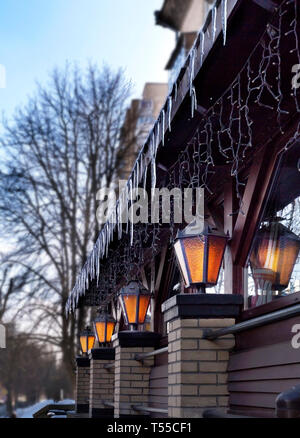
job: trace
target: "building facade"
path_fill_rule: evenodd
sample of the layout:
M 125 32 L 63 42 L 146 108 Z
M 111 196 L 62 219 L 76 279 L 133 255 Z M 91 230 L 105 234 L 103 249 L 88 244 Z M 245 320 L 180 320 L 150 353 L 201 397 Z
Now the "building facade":
M 89 405 L 89 415 L 122 417 L 144 415 L 159 417 L 247 416 L 251 417 L 300 416 L 296 393 L 299 380 L 300 248 L 299 207 L 300 186 L 299 51 L 300 22 L 298 1 L 222 0 L 210 5 L 207 18 L 200 24 L 192 46 L 169 89 L 169 94 L 138 156 L 126 187 L 111 218 L 101 231 L 98 241 L 80 275 L 67 303 L 67 311 L 72 313 L 80 304 L 107 308 L 118 323 L 109 345 L 90 351 L 88 357 L 78 359 L 78 367 L 101 371 L 96 411 Z M 204 229 L 185 221 L 176 221 L 178 201 L 170 201 L 170 220 L 130 222 L 130 215 L 122 222 L 122 212 L 134 206 L 133 190 L 146 189 L 150 215 L 156 188 L 169 191 L 202 188 L 204 193 Z M 166 1 L 156 17 L 158 22 L 184 34 L 188 29 L 184 24 L 194 3 L 203 8 L 204 2 Z M 150 330 L 137 330 L 147 313 L 151 317 Z M 197 221 L 194 201 L 191 208 Z M 91 392 L 97 379 L 89 387 Z

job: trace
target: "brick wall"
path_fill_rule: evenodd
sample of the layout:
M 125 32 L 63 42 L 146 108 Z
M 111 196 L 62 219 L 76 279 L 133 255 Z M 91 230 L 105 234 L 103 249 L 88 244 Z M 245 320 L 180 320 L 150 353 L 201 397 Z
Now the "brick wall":
M 134 359 L 136 353 L 145 353 L 153 351 L 153 347 L 132 347 L 130 348 L 122 347 L 117 344 L 116 348 L 115 365 L 115 417 L 131 415 L 143 415 L 143 413 L 132 409 L 131 405 L 148 405 L 149 385 L 149 380 L 151 369 L 154 363 L 154 358 L 148 358 L 142 362 Z
M 203 329 L 209 328 L 214 329 L 230 326 L 234 324 L 234 319 L 229 318 L 223 319 L 178 319 L 169 322 L 169 333 L 168 337 L 169 343 L 168 376 L 169 394 L 169 417 L 199 417 L 205 408 L 214 407 L 228 407 L 227 373 L 229 354 L 229 350 L 233 348 L 235 343 L 233 335 L 228 335 L 217 340 L 213 341 L 202 339 Z
M 77 365 L 76 376 L 75 404 L 76 404 L 75 408 L 77 413 L 88 413 L 89 409 L 89 401 L 90 379 L 90 367 L 85 367 Z
M 99 360 L 91 359 L 90 376 L 90 393 L 89 391 L 90 404 L 89 409 L 90 413 L 90 417 L 96 417 L 100 416 L 105 415 L 105 413 L 109 414 L 109 410 L 107 405 L 103 402 L 114 402 L 114 368 L 107 369 L 103 367 L 112 361 L 105 360 Z

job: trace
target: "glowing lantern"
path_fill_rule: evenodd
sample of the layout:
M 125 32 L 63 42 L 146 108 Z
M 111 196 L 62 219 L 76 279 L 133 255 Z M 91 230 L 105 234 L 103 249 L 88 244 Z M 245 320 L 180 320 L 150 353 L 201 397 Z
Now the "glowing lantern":
M 110 316 L 105 313 L 100 313 L 94 321 L 94 330 L 96 334 L 99 344 L 103 344 L 110 343 L 115 328 L 116 322 L 113 317 Z
M 137 328 L 137 325 L 144 324 L 148 309 L 150 301 L 151 295 L 149 291 L 142 286 L 139 282 L 135 281 L 131 281 L 128 285 L 122 288 L 119 295 L 119 300 L 121 305 L 122 311 L 126 325 L 130 325 L 132 329 L 133 328 Z
M 91 327 L 86 327 L 86 328 L 80 335 L 80 341 L 81 349 L 83 354 L 87 354 L 89 350 L 90 350 L 93 348 L 95 340 L 95 336 L 93 331 L 89 328 Z
M 281 218 L 274 218 L 268 225 L 264 225 L 257 233 L 255 238 L 252 252 L 250 258 L 250 263 L 254 279 L 258 285 L 261 278 L 261 272 L 268 273 L 268 281 L 272 290 L 282 291 L 288 286 L 300 248 L 300 238 L 286 227 L 279 222 Z
M 179 231 L 174 246 L 175 252 L 182 276 L 186 287 L 195 286 L 199 287 L 199 293 L 205 293 L 205 286 L 211 287 L 217 284 L 220 269 L 223 258 L 226 245 L 228 239 L 226 235 L 215 230 L 206 225 L 201 233 L 196 231 L 195 226 L 187 226 L 184 231 Z

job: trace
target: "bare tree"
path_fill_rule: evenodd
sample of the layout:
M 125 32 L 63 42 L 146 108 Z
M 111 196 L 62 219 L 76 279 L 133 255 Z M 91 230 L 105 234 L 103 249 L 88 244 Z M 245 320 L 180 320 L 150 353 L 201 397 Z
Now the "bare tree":
M 71 377 L 73 373 L 73 362 L 77 344 L 76 337 L 83 326 L 85 317 L 84 307 L 77 311 L 77 317 L 68 319 L 65 314 L 65 305 L 78 273 L 98 235 L 96 216 L 97 203 L 96 196 L 98 190 L 113 183 L 126 154 L 132 145 L 120 141 L 120 133 L 132 142 L 136 141 L 135 136 L 124 135 L 124 118 L 130 93 L 130 85 L 124 78 L 122 71 L 115 73 L 106 67 L 101 70 L 92 65 L 85 72 L 67 66 L 64 71 L 54 71 L 46 88 L 39 86 L 35 98 L 30 99 L 26 107 L 16 112 L 13 123 L 6 124 L 5 134 L 1 140 L 3 161 L 1 166 L 0 201 L 0 219 L 5 231 L 5 235 L 9 234 L 14 249 L 9 255 L 8 260 L 22 267 L 29 273 L 30 285 L 25 309 L 32 322 L 32 337 L 38 341 L 47 341 L 62 349 L 63 360 Z

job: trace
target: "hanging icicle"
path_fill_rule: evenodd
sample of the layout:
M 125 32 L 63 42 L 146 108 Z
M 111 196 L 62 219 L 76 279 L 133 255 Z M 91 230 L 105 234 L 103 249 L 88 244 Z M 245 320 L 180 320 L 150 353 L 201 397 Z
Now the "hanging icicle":
M 224 47 L 226 45 L 227 33 L 227 0 L 222 0 L 222 4 L 221 6 L 222 12 L 221 10 L 222 16 L 222 20 L 223 38 L 223 43 Z
M 172 98 L 171 94 L 168 98 L 167 114 L 169 115 L 167 116 L 168 122 L 168 128 L 171 133 L 171 124 L 172 108 Z
M 189 82 L 190 87 L 191 107 L 191 113 L 192 119 L 194 116 L 194 112 L 197 106 L 196 101 L 196 94 L 195 89 L 193 83 L 194 77 L 195 61 L 195 57 L 196 51 L 194 47 L 192 48 L 190 55 L 190 62 L 189 66 L 190 70 L 190 84 Z
M 200 40 L 200 45 L 201 61 L 201 65 L 202 67 L 204 56 L 204 47 L 205 39 L 205 35 L 202 29 L 199 34 Z
M 161 113 L 162 133 L 162 146 L 164 146 L 165 142 L 164 144 L 165 128 L 165 111 L 163 108 Z
M 212 10 L 212 39 L 213 43 L 215 41 L 216 33 L 216 28 L 217 12 L 217 8 L 215 5 Z
M 193 83 L 194 79 L 195 67 L 195 63 L 196 49 L 193 47 L 190 54 L 189 72 L 190 74 L 189 78 L 189 82 L 190 96 L 192 96 Z
M 177 80 L 174 85 L 174 98 L 175 102 L 177 101 L 178 89 L 178 87 Z
M 138 188 L 140 182 L 140 178 L 139 165 L 140 167 L 139 156 L 136 162 L 136 183 L 137 187 L 135 188 Z
M 191 104 L 191 116 L 193 119 L 195 111 L 197 108 L 197 97 L 195 87 L 192 87 Z
M 154 133 L 151 138 L 151 196 L 153 199 L 154 191 L 154 190 L 156 186 L 156 154 L 159 141 L 159 124 L 157 124 L 157 131 L 156 136 L 155 138 Z
M 129 187 L 130 197 L 129 195 L 130 201 L 131 212 L 130 223 L 130 246 L 134 245 L 133 244 L 133 207 L 132 209 L 133 203 L 133 187 L 132 180 L 130 177 L 129 183 Z M 128 206 L 128 211 L 129 209 L 129 204 Z

